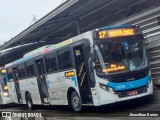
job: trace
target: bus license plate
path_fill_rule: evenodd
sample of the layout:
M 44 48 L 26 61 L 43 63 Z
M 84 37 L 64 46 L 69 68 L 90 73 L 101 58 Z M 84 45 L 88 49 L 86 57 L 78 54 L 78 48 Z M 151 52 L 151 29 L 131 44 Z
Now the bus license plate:
M 129 97 L 130 96 L 139 94 L 138 93 L 138 90 L 136 90 L 128 92 Z

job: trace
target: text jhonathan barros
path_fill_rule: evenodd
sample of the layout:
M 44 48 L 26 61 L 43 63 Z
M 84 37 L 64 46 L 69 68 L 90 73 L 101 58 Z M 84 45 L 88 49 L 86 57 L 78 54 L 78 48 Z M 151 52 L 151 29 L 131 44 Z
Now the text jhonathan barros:
M 130 113 L 129 116 L 138 116 L 143 117 L 148 116 L 152 117 L 150 116 L 154 117 L 158 117 L 158 113 Z

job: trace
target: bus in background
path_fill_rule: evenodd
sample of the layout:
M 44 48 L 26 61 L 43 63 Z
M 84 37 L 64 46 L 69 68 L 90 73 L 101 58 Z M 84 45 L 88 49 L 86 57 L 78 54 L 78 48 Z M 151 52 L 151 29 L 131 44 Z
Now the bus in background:
M 2 68 L 0 68 L 0 105 L 7 104 L 11 103 L 11 100 L 9 96 L 7 83 L 6 78 L 6 71 L 4 67 Z
M 126 25 L 116 26 L 105 27 L 87 32 L 55 45 L 47 46 L 42 49 L 35 50 L 27 54 L 22 58 L 6 65 L 6 68 L 8 76 L 8 80 L 9 90 L 14 101 L 18 103 L 27 104 L 28 109 L 33 109 L 35 104 L 44 105 L 67 105 L 71 106 L 74 111 L 81 111 L 83 106 L 99 106 L 117 102 L 136 98 L 151 95 L 153 92 L 153 86 L 152 82 L 145 49 L 144 38 L 141 30 L 138 26 Z

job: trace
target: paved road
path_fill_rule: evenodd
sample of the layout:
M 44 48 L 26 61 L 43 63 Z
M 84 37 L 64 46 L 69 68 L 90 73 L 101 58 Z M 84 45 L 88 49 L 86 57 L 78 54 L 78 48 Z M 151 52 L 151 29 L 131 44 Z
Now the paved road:
M 78 113 L 71 111 L 68 107 L 64 106 L 55 106 L 57 107 L 50 106 L 52 107 L 44 106 L 36 106 L 35 110 L 33 111 L 27 111 L 26 107 L 25 106 L 21 106 L 9 108 L 4 108 L 0 110 L 3 111 L 9 111 L 11 110 L 15 112 L 17 111 L 26 112 L 37 112 L 42 113 L 43 116 L 47 117 L 49 116 L 56 117 L 56 119 L 67 119 L 78 120 L 82 118 L 83 117 L 88 120 L 92 120 L 93 118 L 97 120 L 104 119 L 106 119 L 106 117 L 110 117 L 107 119 L 113 119 L 115 120 L 124 119 L 124 120 L 128 118 L 129 117 L 121 118 L 120 117 L 128 116 L 132 113 L 133 114 L 139 114 L 143 115 L 149 113 L 153 115 L 158 114 L 159 116 L 160 117 L 160 90 L 156 90 L 154 93 L 153 97 L 147 97 L 134 100 L 127 101 L 114 104 L 107 105 L 100 107 L 84 107 L 84 111 L 80 113 Z M 146 117 L 141 118 L 146 120 L 149 119 L 150 119 L 150 117 L 144 118 Z M 156 117 L 152 119 L 155 120 L 160 119 Z M 135 117 L 131 117 L 130 119 L 135 119 Z M 66 118 L 67 117 L 69 118 Z

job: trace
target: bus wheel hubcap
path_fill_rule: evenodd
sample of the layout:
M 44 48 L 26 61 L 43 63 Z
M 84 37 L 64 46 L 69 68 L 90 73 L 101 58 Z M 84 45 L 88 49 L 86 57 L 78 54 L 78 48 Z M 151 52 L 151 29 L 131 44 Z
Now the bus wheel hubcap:
M 76 96 L 74 97 L 72 102 L 74 106 L 78 108 L 80 105 L 80 100 L 78 96 Z

